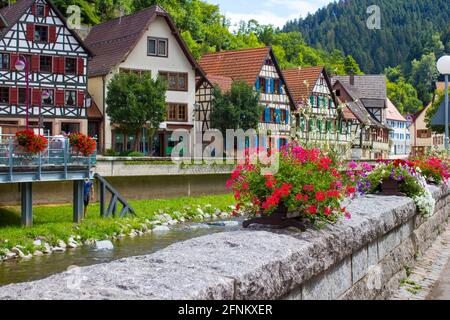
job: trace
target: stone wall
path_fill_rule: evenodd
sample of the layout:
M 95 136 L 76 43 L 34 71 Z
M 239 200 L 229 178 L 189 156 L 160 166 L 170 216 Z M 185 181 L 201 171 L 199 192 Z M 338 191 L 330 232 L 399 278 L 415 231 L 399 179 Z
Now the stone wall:
M 82 268 L 75 273 L 62 273 L 40 281 L 1 287 L 0 299 L 224 299 L 374 299 L 387 299 L 397 289 L 402 278 L 406 277 L 405 267 L 413 265 L 415 258 L 427 249 L 445 226 L 450 210 L 450 192 L 432 186 L 437 203 L 435 214 L 429 218 L 420 217 L 412 200 L 404 197 L 392 197 L 372 196 L 355 200 L 347 207 L 353 216 L 351 220 L 344 220 L 320 230 L 311 229 L 303 233 L 290 230 L 272 231 L 257 229 L 216 234 L 175 244 L 152 255 L 129 258 L 110 263 Z M 68 286 L 75 276 L 82 280 L 78 287 Z

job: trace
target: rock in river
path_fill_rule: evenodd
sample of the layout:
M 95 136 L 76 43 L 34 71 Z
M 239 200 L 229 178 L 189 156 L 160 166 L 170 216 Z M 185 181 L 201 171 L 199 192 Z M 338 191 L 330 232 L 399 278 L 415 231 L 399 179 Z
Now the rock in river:
M 106 241 L 97 241 L 95 242 L 96 250 L 114 250 L 114 246 L 112 242 L 108 240 L 104 240 Z

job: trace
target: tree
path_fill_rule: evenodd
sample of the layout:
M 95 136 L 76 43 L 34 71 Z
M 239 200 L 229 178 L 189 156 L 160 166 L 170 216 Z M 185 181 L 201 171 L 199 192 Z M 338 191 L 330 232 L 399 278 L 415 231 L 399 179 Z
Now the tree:
M 410 114 L 415 113 L 420 110 L 423 104 L 418 98 L 417 93 L 414 87 L 410 84 L 405 82 L 404 78 L 400 78 L 397 82 L 387 82 L 387 90 L 389 98 L 402 114 Z
M 344 60 L 344 69 L 347 75 L 348 74 L 358 75 L 362 74 L 362 73 L 357 62 L 356 61 L 351 55 L 347 55 Z
M 433 87 L 435 82 L 438 78 L 438 72 L 436 66 L 436 58 L 434 53 L 429 53 L 422 56 L 420 60 L 413 60 L 412 62 L 411 77 L 410 82 L 416 87 L 418 94 L 419 99 L 426 105 L 431 101 L 432 97 Z
M 108 85 L 108 94 L 106 99 L 107 107 L 106 112 L 110 119 L 112 124 L 118 125 L 121 131 L 128 134 L 135 134 L 136 138 L 135 143 L 134 150 L 139 152 L 139 147 L 141 135 L 141 130 L 145 125 L 149 130 L 149 135 L 152 137 L 166 117 L 166 104 L 165 100 L 167 84 L 160 78 L 154 80 L 149 73 L 141 76 L 131 73 L 118 73 L 113 78 Z
M 244 81 L 234 81 L 230 91 L 223 93 L 219 87 L 214 87 L 214 105 L 210 116 L 212 127 L 221 131 L 225 137 L 227 129 L 242 129 L 245 131 L 249 129 L 257 129 L 262 112 L 262 107 L 259 102 L 259 94 L 255 93 L 252 87 Z

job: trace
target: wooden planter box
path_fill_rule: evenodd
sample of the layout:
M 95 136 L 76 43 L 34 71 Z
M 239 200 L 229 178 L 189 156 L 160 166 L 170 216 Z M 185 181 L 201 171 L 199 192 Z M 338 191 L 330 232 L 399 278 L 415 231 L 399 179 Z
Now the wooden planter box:
M 296 218 L 288 218 L 288 209 L 284 203 L 280 203 L 277 209 L 270 215 L 264 214 L 260 217 L 244 221 L 243 226 L 244 228 L 248 228 L 250 225 L 257 224 L 262 225 L 271 226 L 275 228 L 280 229 L 291 227 L 294 227 L 306 232 L 306 225 L 300 221 Z
M 382 184 L 381 186 L 382 190 L 381 194 L 391 196 L 404 196 L 404 194 L 400 192 L 400 186 L 401 182 L 388 178 L 387 179 L 383 179 Z

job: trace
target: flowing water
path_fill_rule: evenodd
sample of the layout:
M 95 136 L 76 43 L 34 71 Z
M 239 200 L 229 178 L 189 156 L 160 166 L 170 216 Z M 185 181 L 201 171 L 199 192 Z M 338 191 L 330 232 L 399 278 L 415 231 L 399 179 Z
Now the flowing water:
M 82 246 L 76 249 L 68 250 L 63 253 L 56 253 L 27 260 L 7 261 L 0 263 L 0 286 L 15 283 L 25 282 L 42 279 L 58 273 L 66 271 L 71 266 L 86 266 L 110 262 L 119 259 L 134 256 L 147 255 L 165 248 L 175 243 L 210 234 L 233 231 L 241 228 L 240 223 L 235 222 L 230 225 L 216 225 L 198 224 L 179 226 L 174 228 L 167 232 L 159 232 L 147 234 L 141 237 L 129 238 L 114 242 L 114 250 L 108 251 L 100 251 L 96 250 L 95 245 L 89 246 Z

